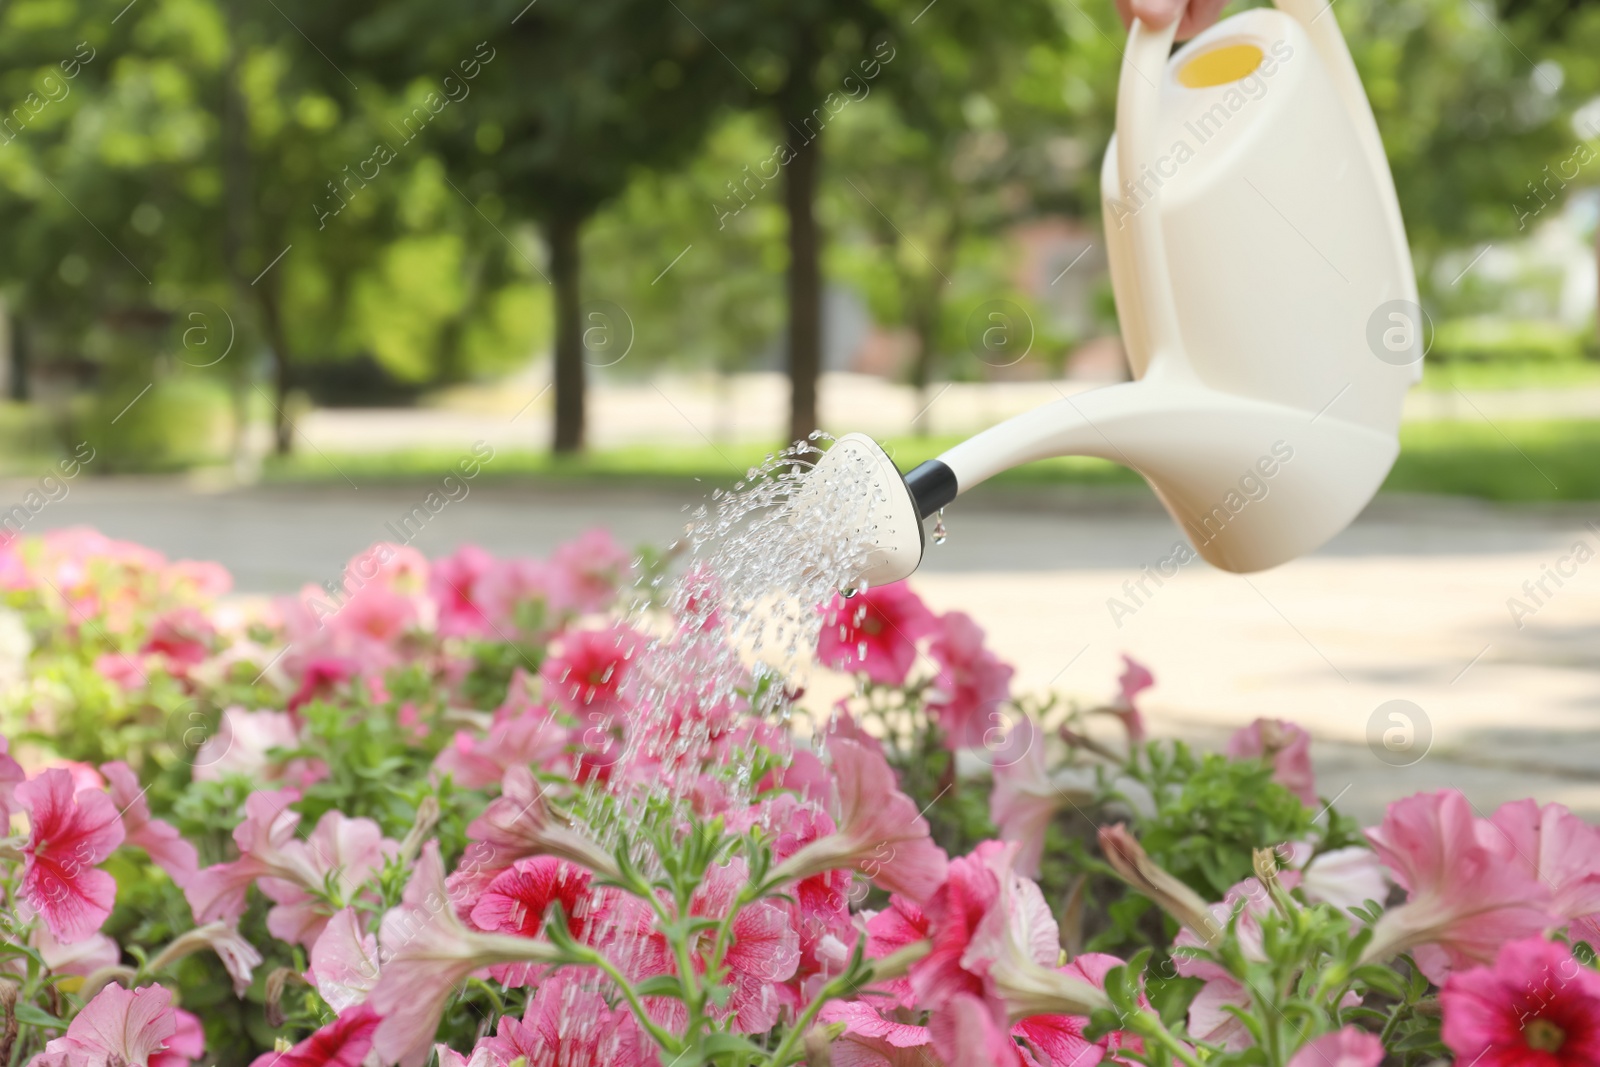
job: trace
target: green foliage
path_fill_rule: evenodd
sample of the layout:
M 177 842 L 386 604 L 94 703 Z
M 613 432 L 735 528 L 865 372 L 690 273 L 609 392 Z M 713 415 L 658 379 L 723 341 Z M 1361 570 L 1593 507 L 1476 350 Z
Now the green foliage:
M 1445 321 L 1438 325 L 1429 354 L 1430 359 L 1446 362 L 1501 362 L 1515 364 L 1530 362 L 1556 363 L 1577 361 L 1583 357 L 1590 331 L 1576 331 L 1553 322 L 1480 317 Z

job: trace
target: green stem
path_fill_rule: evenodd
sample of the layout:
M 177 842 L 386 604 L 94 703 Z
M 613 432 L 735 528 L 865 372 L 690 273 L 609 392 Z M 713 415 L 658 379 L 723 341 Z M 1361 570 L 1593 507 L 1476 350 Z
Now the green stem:
M 820 1010 L 830 1001 L 853 991 L 855 987 L 847 974 L 835 978 L 826 985 L 807 1007 L 767 1060 L 767 1067 L 785 1067 L 810 1028 Z M 1202 1067 L 1197 1063 L 1191 1067 Z
M 489 984 L 481 979 L 469 977 L 468 982 L 484 991 L 492 1001 L 496 1017 L 504 1014 L 505 1010 L 504 1001 L 496 990 Z
M 1188 1047 L 1169 1032 L 1160 1017 L 1150 1012 L 1141 1012 L 1139 1018 L 1143 1024 L 1140 1028 L 1144 1035 L 1153 1039 L 1161 1044 L 1187 1067 L 1205 1067 Z
M 681 1046 L 677 1039 L 652 1021 L 633 987 L 612 962 L 599 952 L 589 949 L 581 949 L 574 955 L 577 960 L 597 967 L 605 973 L 619 989 L 635 1015 L 641 1027 L 645 1029 L 662 1049 L 675 1053 L 681 1051 Z

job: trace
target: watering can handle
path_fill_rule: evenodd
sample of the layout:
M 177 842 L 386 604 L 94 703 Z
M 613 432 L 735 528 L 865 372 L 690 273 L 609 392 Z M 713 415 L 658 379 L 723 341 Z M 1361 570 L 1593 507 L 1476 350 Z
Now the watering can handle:
M 1119 79 L 1116 120 L 1118 173 L 1124 182 L 1138 184 L 1143 176 L 1142 167 L 1155 158 L 1162 83 L 1180 19 L 1174 18 L 1166 28 L 1153 28 L 1136 19 L 1132 24 Z M 1148 210 L 1159 195 L 1158 190 L 1126 218 L 1137 288 L 1147 330 L 1152 370 L 1175 361 L 1162 358 L 1180 351 L 1181 339 L 1159 210 Z

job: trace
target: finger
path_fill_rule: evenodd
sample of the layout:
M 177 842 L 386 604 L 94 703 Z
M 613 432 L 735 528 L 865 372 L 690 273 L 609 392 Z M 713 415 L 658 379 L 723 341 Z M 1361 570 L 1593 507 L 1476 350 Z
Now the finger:
M 1132 7 L 1132 0 L 1116 0 L 1116 8 L 1120 18 L 1124 24 L 1125 28 L 1131 28 L 1131 24 L 1135 16 Z
M 1139 20 L 1154 28 L 1166 27 L 1183 12 L 1186 0 L 1130 0 L 1131 10 Z
M 1177 33 L 1177 40 L 1185 40 L 1202 32 L 1216 22 L 1219 15 L 1230 0 L 1190 0 Z

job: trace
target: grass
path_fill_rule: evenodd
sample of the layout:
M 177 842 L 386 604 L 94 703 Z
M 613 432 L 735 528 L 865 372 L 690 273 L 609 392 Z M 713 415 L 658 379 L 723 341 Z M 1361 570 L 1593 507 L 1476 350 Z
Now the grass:
M 1508 422 L 1435 422 L 1408 424 L 1402 430 L 1402 453 L 1384 486 L 1386 491 L 1457 495 L 1509 502 L 1600 500 L 1600 420 Z M 482 469 L 481 481 L 506 483 L 627 485 L 691 483 L 731 484 L 764 459 L 769 449 L 758 444 L 707 446 L 636 446 L 598 451 L 576 458 L 556 458 L 541 452 L 503 450 Z M 438 480 L 453 467 L 460 455 L 448 450 L 415 450 L 406 452 L 321 457 L 312 452 L 269 464 L 266 478 L 273 483 L 316 483 L 342 480 L 340 472 L 358 484 L 407 483 Z M 1004 485 L 1138 485 L 1138 476 L 1119 466 L 1100 460 L 1074 457 L 1037 462 L 1000 475 L 994 482 Z M 956 437 L 890 439 L 884 442 L 904 470 L 958 442 Z
M 1567 388 L 1600 386 L 1600 361 L 1586 360 L 1560 361 L 1426 362 L 1421 388 L 1433 391 L 1446 391 L 1456 388 L 1466 391 L 1496 391 L 1529 388 Z

